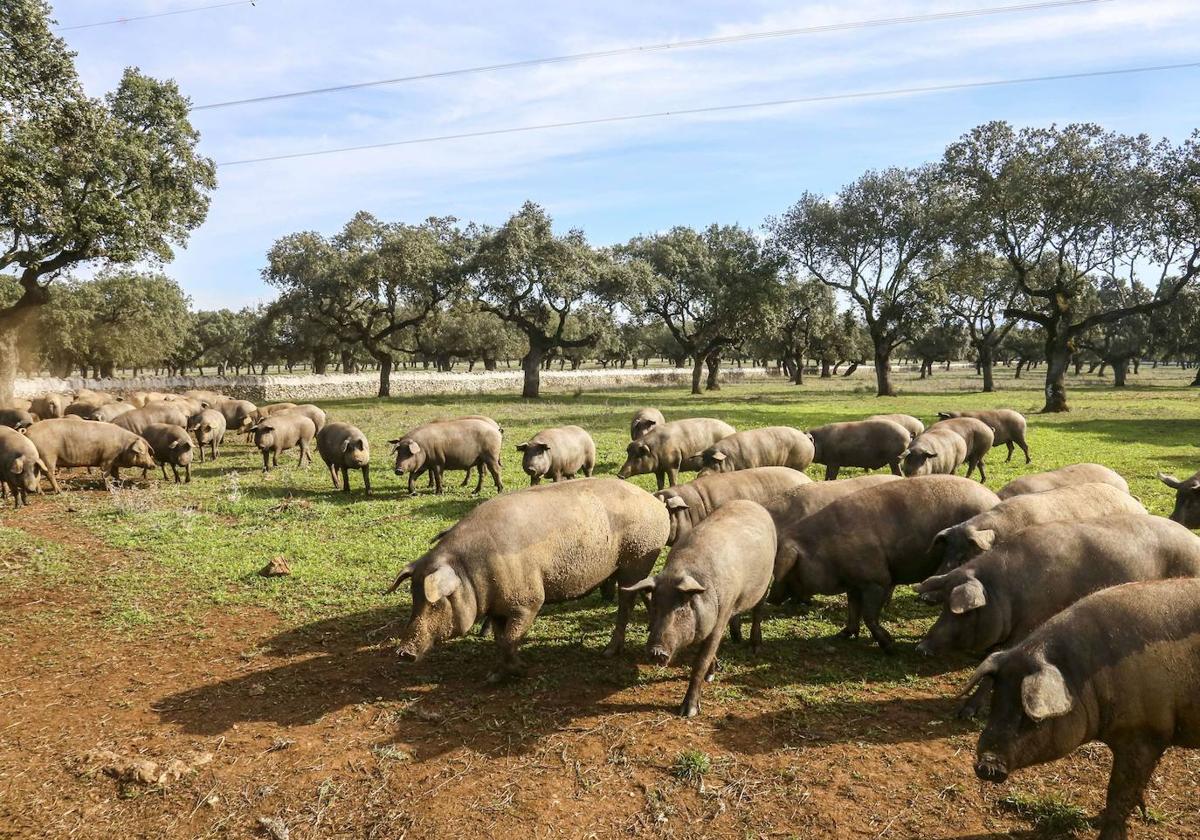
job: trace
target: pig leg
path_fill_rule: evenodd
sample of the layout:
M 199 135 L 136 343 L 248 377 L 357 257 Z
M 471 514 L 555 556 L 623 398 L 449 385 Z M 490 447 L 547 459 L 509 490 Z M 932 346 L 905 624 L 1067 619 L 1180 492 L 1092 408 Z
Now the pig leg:
M 498 458 L 488 457 L 485 462 L 489 472 L 492 477 L 498 493 L 502 493 L 504 489 L 500 471 L 500 463 Z M 480 469 L 480 481 L 482 481 L 482 466 Z
M 270 465 L 270 454 L 268 450 L 262 450 L 263 466 L 263 472 L 265 473 L 269 471 Z
M 337 468 L 334 464 L 328 465 L 328 470 L 334 489 L 340 489 Z
M 754 606 L 752 613 L 752 617 L 750 643 L 751 650 L 754 654 L 761 648 L 762 642 L 762 631 L 761 627 L 766 601 L 765 597 Z
M 616 573 L 601 583 L 599 589 L 603 600 L 610 603 L 614 601 L 616 594 L 617 588 Z
M 722 625 L 728 622 L 728 616 L 719 616 L 716 628 L 703 643 L 701 650 L 694 662 L 688 689 L 680 709 L 680 715 L 684 717 L 694 717 L 699 714 L 701 693 L 704 682 L 708 681 L 709 674 L 715 672 L 716 657 L 724 629 Z
M 890 588 L 876 584 L 870 584 L 863 588 L 860 596 L 862 604 L 863 619 L 873 638 L 884 652 L 889 655 L 894 652 L 894 643 L 890 634 L 880 623 L 880 613 L 887 602 L 890 594 Z
M 43 458 L 46 463 L 46 474 L 49 480 L 52 491 L 56 494 L 60 493 L 61 490 L 56 478 L 56 463 L 54 460 L 50 460 Z
M 985 484 L 987 479 L 986 472 L 984 462 L 982 458 L 977 460 L 977 465 L 980 476 L 980 482 Z
M 416 494 L 414 482 L 417 473 L 413 472 L 409 472 L 408 476 L 407 489 L 410 496 Z M 430 475 L 430 481 L 432 481 L 432 475 Z
M 893 475 L 898 476 L 902 475 L 900 468 L 898 459 L 895 459 L 889 462 L 889 466 Z
M 441 495 L 444 493 L 443 484 L 443 472 L 442 467 L 434 466 L 430 468 L 433 475 L 435 486 L 435 495 Z
M 369 467 L 362 467 L 361 469 L 364 486 L 364 494 L 369 496 L 370 492 Z
M 481 494 L 483 481 L 483 470 L 482 463 L 476 464 L 478 468 L 478 479 L 473 495 L 477 495 Z
M 1015 442 L 1011 441 L 1006 442 L 1007 452 L 1007 456 L 1004 463 L 1010 462 L 1013 456 L 1014 452 L 1014 443 Z
M 671 487 L 676 486 L 678 479 L 678 474 L 679 470 L 677 465 L 672 465 L 674 466 L 668 467 L 667 476 Z
M 829 481 L 836 480 L 840 470 L 839 466 L 834 464 L 826 465 L 824 480 Z
M 973 719 L 985 710 L 989 703 L 993 688 L 994 679 L 990 676 L 985 676 L 971 696 L 961 705 L 956 714 L 961 719 Z
M 190 477 L 190 463 L 185 466 L 185 483 L 190 483 L 191 478 Z
M 204 446 L 202 443 L 198 445 L 199 457 L 201 463 L 204 463 L 205 459 Z
M 1030 463 L 1031 459 L 1028 447 L 1023 437 L 1016 440 L 1017 445 L 1021 448 L 1025 456 L 1026 464 Z
M 463 480 L 460 484 L 460 487 L 466 487 L 470 482 L 472 470 L 469 466 L 464 474 Z M 480 467 L 480 472 L 482 476 L 482 470 Z
M 523 667 L 518 656 L 518 647 L 521 641 L 530 628 L 540 609 L 543 602 L 539 601 L 506 617 L 502 625 L 495 626 L 494 635 L 502 657 L 500 668 L 489 676 L 489 682 L 497 682 L 507 676 L 516 676 L 522 673 Z
M 743 642 L 742 625 L 741 615 L 736 615 L 731 617 L 729 624 L 729 633 L 731 641 L 739 644 Z
M 856 590 L 849 590 L 847 594 L 848 610 L 846 623 L 841 631 L 839 631 L 838 636 L 849 639 L 858 637 L 860 633 L 862 610 L 862 593 Z
M 660 491 L 665 488 L 665 476 L 664 472 L 660 471 L 655 472 L 657 483 L 657 489 Z
M 340 486 L 344 493 L 350 493 L 349 477 L 349 470 L 347 466 L 343 465 L 340 469 L 341 474 L 340 481 Z M 334 480 L 335 489 L 339 487 L 338 474 L 338 469 L 335 467 L 331 467 L 331 474 Z
M 1127 825 L 1129 817 L 1135 807 L 1145 808 L 1145 789 L 1165 749 L 1165 745 L 1152 739 L 1139 739 L 1135 737 L 1129 741 L 1113 744 L 1113 764 L 1108 787 L 1106 805 L 1102 814 L 1099 840 L 1125 840 L 1128 829 Z

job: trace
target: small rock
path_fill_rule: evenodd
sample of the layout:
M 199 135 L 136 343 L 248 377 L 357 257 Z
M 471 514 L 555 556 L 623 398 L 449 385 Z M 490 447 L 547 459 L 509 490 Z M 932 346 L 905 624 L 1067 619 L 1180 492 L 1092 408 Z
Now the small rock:
M 280 819 L 272 817 L 258 817 L 257 821 L 259 826 L 266 835 L 276 840 L 289 840 L 290 833 L 288 828 L 284 822 Z
M 291 574 L 290 566 L 284 555 L 277 555 L 265 566 L 260 570 L 259 574 L 264 577 L 268 577 L 287 576 Z
M 248 690 L 249 696 L 255 697 L 264 695 L 266 692 L 266 686 L 260 683 L 255 683 L 250 686 Z

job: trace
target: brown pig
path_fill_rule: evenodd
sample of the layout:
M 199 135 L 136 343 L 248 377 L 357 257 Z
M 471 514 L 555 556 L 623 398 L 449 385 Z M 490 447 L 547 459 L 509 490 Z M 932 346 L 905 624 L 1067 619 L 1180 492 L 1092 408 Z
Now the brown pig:
M 446 469 L 469 469 L 479 467 L 479 478 L 474 493 L 481 493 L 483 478 L 482 468 L 486 466 L 492 477 L 498 492 L 503 492 L 503 483 L 500 473 L 500 450 L 502 443 L 502 430 L 493 422 L 470 418 L 430 423 L 414 428 L 401 438 L 389 440 L 395 457 L 394 471 L 397 476 L 408 475 L 408 493 L 415 494 L 415 479 L 425 472 L 432 472 L 437 495 L 443 493 L 442 476 Z
M 919 419 L 913 416 L 905 414 L 879 414 L 866 418 L 870 420 L 888 420 L 896 423 L 906 429 L 914 439 L 922 434 L 926 429 L 924 423 Z
M 939 412 L 938 417 L 943 420 L 957 418 L 974 418 L 983 422 L 994 431 L 994 445 L 1007 445 L 1007 455 L 1006 462 L 1011 461 L 1014 450 L 1014 444 L 1021 448 L 1028 464 L 1031 460 L 1028 446 L 1025 439 L 1027 425 L 1026 418 L 1016 411 L 1009 409 L 999 409 L 995 410 L 983 410 Z
M 289 413 L 296 413 L 301 414 L 309 418 L 318 432 L 322 429 L 327 421 L 327 416 L 325 412 L 317 406 L 313 404 L 301 404 L 289 409 L 283 410 Z
M 1013 480 L 1001 487 L 997 494 L 1002 499 L 1029 493 L 1036 493 L 1056 488 L 1094 482 L 1110 484 L 1123 492 L 1129 493 L 1128 485 L 1124 478 L 1110 468 L 1095 463 L 1080 463 L 1045 472 L 1028 475 Z
M 803 472 L 813 461 L 814 449 L 811 437 L 801 430 L 784 426 L 758 428 L 735 433 L 718 441 L 701 453 L 702 465 L 700 476 L 718 472 L 731 472 L 758 467 L 780 466 Z
M 537 485 L 544 476 L 555 482 L 565 479 L 572 479 L 581 471 L 586 478 L 591 476 L 596 460 L 595 444 L 590 435 L 580 426 L 569 425 L 542 430 L 526 442 L 517 445 L 516 449 L 522 453 L 522 469 L 529 476 L 531 485 Z
M 98 467 L 113 478 L 118 480 L 120 467 L 150 469 L 156 466 L 149 444 L 140 436 L 110 423 L 82 422 L 66 418 L 38 421 L 25 432 L 39 452 L 54 492 L 61 492 L 54 473 L 58 467 Z
M 13 408 L 4 408 L 0 410 L 0 426 L 19 431 L 28 428 L 36 421 L 32 413 L 26 410 Z
M 206 408 L 190 417 L 186 429 L 195 436 L 200 462 L 203 463 L 205 459 L 204 448 L 208 445 L 212 459 L 216 460 L 227 429 L 225 416 L 218 410 L 211 408 Z
M 1175 506 L 1169 518 L 1191 529 L 1200 528 L 1200 471 L 1187 479 L 1182 481 L 1172 476 L 1160 472 L 1157 477 L 1167 486 L 1176 491 Z
M 761 505 L 749 500 L 734 500 L 720 508 L 674 545 L 660 574 L 621 589 L 623 594 L 653 592 L 650 604 L 650 630 L 647 645 L 651 659 L 661 666 L 668 666 L 677 653 L 699 641 L 701 647 L 692 665 L 689 687 L 679 711 L 683 717 L 694 717 L 700 713 L 700 697 L 704 682 L 712 680 L 717 667 L 717 654 L 726 626 L 737 641 L 741 630 L 734 631 L 741 614 L 752 610 L 751 648 L 756 651 L 761 644 L 761 620 L 765 598 L 772 581 L 772 571 L 776 545 L 776 531 L 771 517 Z
M 657 426 L 640 438 L 631 442 L 627 448 L 627 459 L 617 474 L 619 478 L 626 479 L 634 475 L 652 473 L 656 474 L 658 489 L 662 491 L 668 479 L 671 486 L 676 485 L 679 471 L 697 471 L 702 467 L 701 453 L 714 443 L 737 432 L 732 426 L 719 420 L 710 418 L 692 418 L 674 421 Z
M 102 422 L 112 422 L 115 418 L 136 408 L 134 404 L 129 402 L 114 402 L 98 406 L 86 419 Z
M 180 483 L 179 467 L 185 469 L 186 483 L 190 483 L 190 466 L 193 456 L 191 439 L 186 429 L 177 425 L 161 423 L 151 423 L 143 429 L 142 435 L 151 446 L 155 462 L 161 467 L 163 479 L 167 478 L 165 467 L 169 464 L 172 468 L 175 483 Z M 144 469 L 143 478 L 147 475 Z
M 271 466 L 278 466 L 278 453 L 299 447 L 298 466 L 302 467 L 311 462 L 311 446 L 317 431 L 311 419 L 303 414 L 278 411 L 251 428 L 254 438 L 254 445 L 260 450 L 263 460 L 263 471 L 268 472 Z
M 835 480 L 843 467 L 857 467 L 874 470 L 888 465 L 894 475 L 900 475 L 899 460 L 912 439 L 908 429 L 890 420 L 872 419 L 829 424 L 809 430 L 814 444 L 814 462 L 826 465 L 825 480 Z
M 38 471 L 49 472 L 42 460 L 34 443 L 25 435 L 5 426 L 0 427 L 0 491 L 6 487 L 12 492 L 14 508 L 28 503 L 27 496 L 29 492 L 40 493 L 40 485 L 38 479 Z
M 161 401 L 148 403 L 146 406 L 119 414 L 110 421 L 114 425 L 140 435 L 145 428 L 151 424 L 160 423 L 179 426 L 186 429 L 190 415 L 183 404 Z
M 759 467 L 730 473 L 719 473 L 701 476 L 690 482 L 658 491 L 654 495 L 666 505 L 671 521 L 668 545 L 672 545 L 723 505 L 735 500 L 745 499 L 766 505 L 795 488 L 812 484 L 811 480 L 804 474 L 786 467 Z
M 32 399 L 30 411 L 40 420 L 59 418 L 63 416 L 66 408 L 72 400 L 63 394 L 51 393 Z
M 642 408 L 635 412 L 631 420 L 630 429 L 630 440 L 637 440 L 655 428 L 666 423 L 665 416 L 656 408 Z
M 326 425 L 317 433 L 316 440 L 318 450 L 329 471 L 335 489 L 339 488 L 339 469 L 341 476 L 341 489 L 345 492 L 350 492 L 349 471 L 353 469 L 361 470 L 365 494 L 370 495 L 370 479 L 369 475 L 370 453 L 368 439 L 356 426 L 342 422 L 333 422 Z

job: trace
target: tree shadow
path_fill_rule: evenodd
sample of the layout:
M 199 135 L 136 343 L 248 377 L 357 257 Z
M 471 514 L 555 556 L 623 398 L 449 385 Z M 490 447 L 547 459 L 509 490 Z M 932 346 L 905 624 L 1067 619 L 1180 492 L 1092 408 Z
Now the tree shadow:
M 1187 418 L 1161 418 L 1135 417 L 1131 418 L 1113 418 L 1069 420 L 1053 424 L 1055 429 L 1106 438 L 1111 441 L 1123 444 L 1140 444 L 1152 441 L 1157 446 L 1185 448 L 1191 450 L 1200 450 L 1200 437 L 1197 437 L 1196 420 Z M 1196 451 L 1196 460 L 1200 460 L 1200 451 Z

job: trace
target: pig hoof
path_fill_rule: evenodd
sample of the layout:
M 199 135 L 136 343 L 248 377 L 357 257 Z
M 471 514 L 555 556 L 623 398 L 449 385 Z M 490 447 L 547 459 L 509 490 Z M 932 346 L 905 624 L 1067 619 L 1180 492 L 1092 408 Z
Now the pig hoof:
M 698 716 L 700 712 L 700 707 L 698 702 L 693 702 L 685 700 L 681 706 L 679 712 L 680 717 L 689 718 Z
M 860 634 L 860 630 L 856 628 L 852 628 L 846 627 L 837 633 L 837 638 L 850 639 L 854 639 L 858 638 Z

